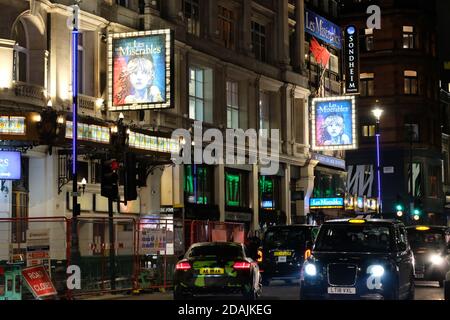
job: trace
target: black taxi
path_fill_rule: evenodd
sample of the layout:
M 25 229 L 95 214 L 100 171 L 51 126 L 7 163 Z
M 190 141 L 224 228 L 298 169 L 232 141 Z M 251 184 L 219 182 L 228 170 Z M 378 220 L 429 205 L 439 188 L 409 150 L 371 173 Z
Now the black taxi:
M 313 240 L 314 227 L 310 225 L 282 225 L 269 227 L 264 233 L 261 246 L 258 251 L 258 262 L 262 275 L 262 281 L 263 285 L 269 285 L 271 280 L 282 280 L 289 283 L 295 280 L 299 281 L 301 267 L 304 261 L 305 252 L 307 249 L 307 244 Z
M 305 262 L 302 267 L 300 283 L 300 299 L 343 299 L 347 300 L 360 299 L 394 300 L 403 299 L 413 299 L 415 294 L 414 277 L 414 258 L 408 242 L 405 226 L 400 221 L 368 218 L 356 218 L 354 219 L 343 219 L 327 221 L 321 226 L 312 250 L 311 255 Z
M 415 261 L 415 276 L 417 280 L 434 281 L 439 282 L 440 287 L 443 287 L 446 274 L 450 269 L 450 243 L 448 242 L 449 232 L 448 227 L 444 226 L 428 226 L 418 225 L 407 227 L 408 239 L 411 247 L 414 253 Z

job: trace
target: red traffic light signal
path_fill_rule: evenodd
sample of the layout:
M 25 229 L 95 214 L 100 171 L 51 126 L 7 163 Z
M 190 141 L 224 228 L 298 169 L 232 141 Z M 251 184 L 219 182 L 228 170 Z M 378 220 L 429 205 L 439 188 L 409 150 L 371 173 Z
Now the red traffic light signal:
M 118 161 L 114 160 L 111 160 L 106 162 L 107 164 L 109 161 L 109 165 L 112 171 L 116 171 L 120 169 L 119 168 L 120 166 Z

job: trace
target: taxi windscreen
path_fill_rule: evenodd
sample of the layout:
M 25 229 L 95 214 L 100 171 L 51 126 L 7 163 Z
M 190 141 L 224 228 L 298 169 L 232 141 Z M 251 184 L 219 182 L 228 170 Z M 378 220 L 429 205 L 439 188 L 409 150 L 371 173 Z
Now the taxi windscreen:
M 188 254 L 188 258 L 200 259 L 205 258 L 214 258 L 214 257 L 226 259 L 243 259 L 243 252 L 241 247 L 236 245 L 237 246 L 231 245 L 224 245 L 218 244 L 216 245 L 210 245 L 198 246 L 194 247 L 190 250 Z
M 264 241 L 263 245 L 270 248 L 275 247 L 292 248 L 299 249 L 299 244 L 304 244 L 308 240 L 306 236 L 308 232 L 312 232 L 307 228 L 275 228 L 277 229 L 268 230 L 265 234 Z
M 315 251 L 358 252 L 389 252 L 393 246 L 390 227 L 386 226 L 364 225 L 343 225 L 337 224 L 335 225 L 322 225 L 322 226 L 317 238 L 314 249 Z
M 445 233 L 434 230 L 422 231 L 413 229 L 408 231 L 408 238 L 410 245 L 413 249 L 421 247 L 431 247 L 435 248 L 444 247 L 446 244 L 445 237 Z

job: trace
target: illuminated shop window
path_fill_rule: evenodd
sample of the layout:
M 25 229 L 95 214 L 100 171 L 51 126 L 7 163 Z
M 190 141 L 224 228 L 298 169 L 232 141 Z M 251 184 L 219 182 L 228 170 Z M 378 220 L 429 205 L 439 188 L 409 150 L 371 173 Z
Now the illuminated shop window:
M 25 117 L 7 116 L 0 116 L 0 134 L 17 135 L 25 135 L 26 131 Z
M 200 165 L 185 165 L 185 173 L 184 186 L 185 198 L 188 203 L 196 204 L 209 205 L 214 204 L 213 198 L 213 194 L 214 185 L 213 176 L 214 174 L 213 167 L 204 166 Z
M 226 183 L 225 193 L 226 205 L 232 207 L 245 207 L 249 204 L 247 199 L 248 195 L 247 180 L 246 174 L 243 173 L 227 172 L 225 174 L 225 185 Z
M 82 123 L 78 123 L 78 129 L 77 136 L 78 140 L 91 141 L 102 143 L 110 143 L 110 131 L 109 127 L 94 125 L 90 125 Z M 67 120 L 66 125 L 66 132 L 65 137 L 69 139 L 73 138 L 73 122 Z
M 272 177 L 264 176 L 259 177 L 259 190 L 260 208 L 267 210 L 274 210 L 278 208 L 279 204 L 279 187 L 276 178 Z

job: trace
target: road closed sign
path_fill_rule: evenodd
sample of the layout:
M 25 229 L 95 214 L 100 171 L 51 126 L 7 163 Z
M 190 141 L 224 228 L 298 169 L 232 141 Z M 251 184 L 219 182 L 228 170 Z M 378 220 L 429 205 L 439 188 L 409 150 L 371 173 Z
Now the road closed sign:
M 44 267 L 45 266 L 35 266 L 27 268 L 22 270 L 22 275 L 28 286 L 31 291 L 36 299 L 41 299 L 47 297 L 56 295 L 57 293 L 56 289 L 51 281 L 49 276 Z

